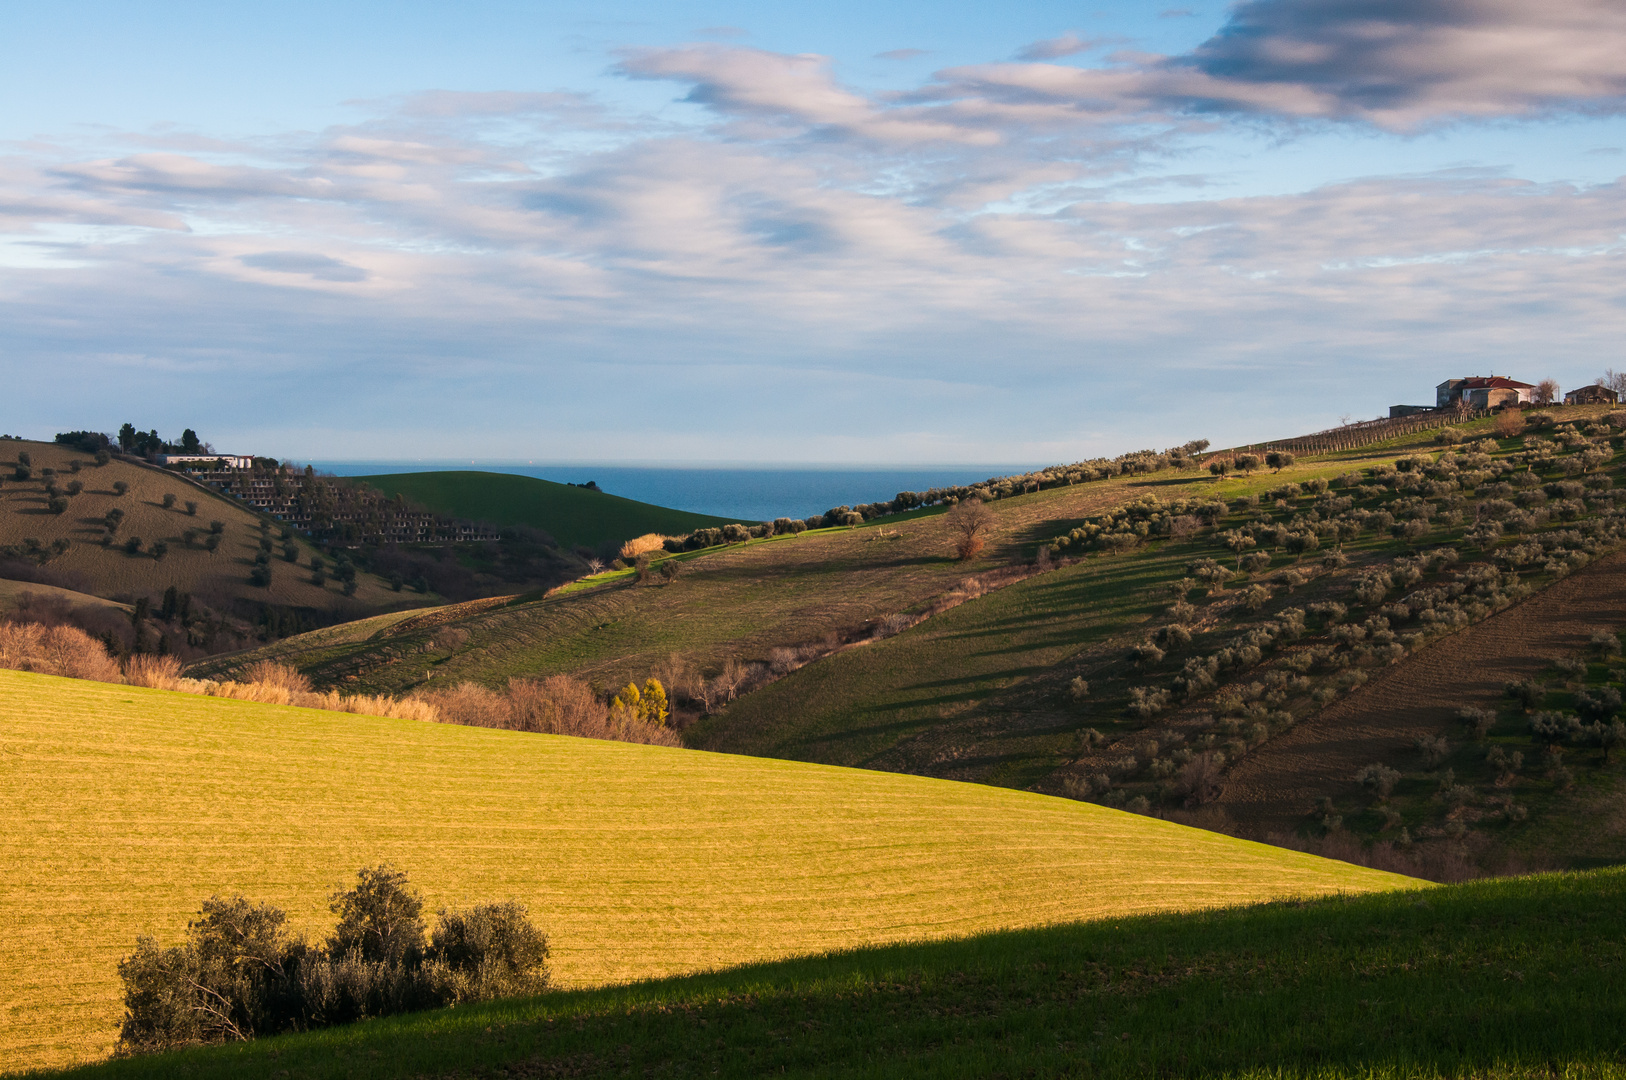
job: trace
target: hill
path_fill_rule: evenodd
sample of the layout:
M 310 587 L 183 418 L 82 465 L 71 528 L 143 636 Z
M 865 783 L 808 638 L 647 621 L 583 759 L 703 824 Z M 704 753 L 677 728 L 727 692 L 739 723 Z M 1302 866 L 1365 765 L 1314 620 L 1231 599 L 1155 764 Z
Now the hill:
M 0 924 L 7 928 L 0 1057 L 15 1067 L 86 1062 L 109 1050 L 119 1013 L 115 964 L 142 932 L 175 941 L 203 897 L 237 891 L 283 906 L 297 930 L 326 924 L 326 897 L 361 864 L 387 859 L 410 870 L 431 905 L 512 897 L 525 902 L 553 939 L 556 974 L 565 986 L 584 987 L 894 940 L 941 938 L 1084 918 L 1201 908 L 1275 898 L 1402 888 L 1411 880 L 1073 801 L 983 786 L 782 761 L 491 730 L 384 720 L 0 671 L 0 805 Z
M 1476 679 L 1475 702 L 1497 694 L 1508 673 L 1529 667 L 1512 656 L 1475 654 L 1480 674 L 1433 669 L 1440 702 L 1404 730 L 1356 743 L 1339 735 L 1399 666 L 1420 663 L 1469 625 L 1506 625 L 1555 582 L 1590 574 L 1623 539 L 1621 434 L 1596 407 L 1538 412 L 1528 433 L 1498 436 L 1488 418 L 1463 425 L 1443 444 L 1428 430 L 1404 430 L 1382 442 L 1302 458 L 1280 469 L 1219 478 L 1207 470 L 1168 470 L 1012 495 L 991 504 L 990 556 L 966 565 L 952 561 L 953 536 L 940 508 L 684 555 L 675 581 L 636 585 L 627 574 L 603 574 L 551 595 L 446 618 L 469 635 L 466 645 L 421 660 L 428 629 L 316 649 L 294 639 L 274 647 L 320 678 L 404 691 L 426 678 L 496 682 L 516 674 L 574 672 L 607 687 L 678 671 L 674 651 L 714 682 L 733 660 L 747 669 L 740 696 L 710 692 L 710 715 L 684 732 L 694 747 L 926 774 L 1197 813 L 1204 825 L 1316 843 L 1340 829 L 1366 846 L 1423 840 L 1430 857 L 1491 867 L 1528 860 L 1534 837 L 1557 820 L 1593 813 L 1620 780 L 1613 763 L 1581 773 L 1584 800 L 1550 799 L 1568 774 L 1531 740 L 1523 712 L 1505 714 L 1493 736 L 1524 757 L 1524 771 L 1511 779 L 1483 762 L 1487 743 L 1463 737 L 1448 701 L 1452 683 Z M 1310 766 L 1302 756 L 1268 774 L 1279 788 L 1271 816 L 1244 809 L 1248 770 L 1321 730 L 1340 755 Z M 1354 771 L 1377 763 L 1400 774 L 1394 806 L 1354 783 Z M 1606 605 L 1568 620 L 1564 648 L 1581 649 L 1583 621 L 1616 626 Z M 1603 852 L 1592 833 L 1586 859 L 1626 857 L 1625 837 Z M 1540 856 L 1564 866 L 1581 851 L 1568 842 Z M 1621 688 L 1623 680 L 1596 663 L 1587 682 Z M 1448 739 L 1446 759 L 1417 749 L 1421 737 Z M 1571 689 L 1555 684 L 1549 708 L 1571 708 Z M 1543 664 L 1559 656 L 1548 637 Z
M 858 1078 L 1004 1076 L 1422 1078 L 1621 1077 L 1622 908 L 1626 873 L 1614 871 L 1517 879 L 1184 915 L 1147 916 L 981 935 L 965 940 L 881 947 L 594 991 L 577 991 L 392 1018 L 347 1028 L 93 1066 L 70 1074 L 92 1080 L 183 1076 L 199 1078 L 402 1078 L 428 1076 L 611 1077 L 624 1075 Z
M 370 475 L 351 478 L 394 496 L 399 494 L 410 502 L 458 519 L 488 522 L 499 525 L 522 525 L 544 530 L 565 546 L 595 549 L 649 533 L 680 535 L 702 528 L 723 526 L 732 520 L 656 506 L 585 488 L 525 476 L 472 470 Z
M 373 575 L 361 574 L 354 597 L 343 596 L 336 578 L 319 585 L 311 583 L 310 559 L 320 553 L 302 539 L 282 540 L 280 529 L 272 528 L 271 582 L 265 587 L 249 581 L 262 542 L 261 518 L 246 508 L 170 472 L 118 458 L 98 467 L 91 455 L 56 444 L 9 440 L 0 444 L 0 552 L 5 558 L 0 574 L 127 602 L 144 597 L 155 602 L 171 585 L 222 615 L 251 620 L 266 607 L 307 613 L 317 621 L 346 619 L 413 604 L 412 595 L 394 592 Z M 67 506 L 53 513 L 47 485 L 56 483 Z M 111 511 L 121 514 L 110 546 L 102 545 Z M 28 479 L 19 479 L 19 453 L 29 455 Z M 217 551 L 206 547 L 214 522 L 220 525 Z M 125 550 L 131 540 L 140 540 L 139 550 Z M 297 561 L 284 559 L 290 543 Z

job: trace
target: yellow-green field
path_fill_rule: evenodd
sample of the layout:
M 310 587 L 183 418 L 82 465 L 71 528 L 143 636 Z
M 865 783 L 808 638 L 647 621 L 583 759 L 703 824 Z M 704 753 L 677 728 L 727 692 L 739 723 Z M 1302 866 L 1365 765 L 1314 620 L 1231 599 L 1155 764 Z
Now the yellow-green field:
M 1112 915 L 1243 903 L 1281 896 L 1383 890 L 1415 881 L 1093 806 L 1010 790 L 791 762 L 327 713 L 0 671 L 0 942 L 0 1060 L 15 1069 L 95 1059 L 111 1049 L 120 1012 L 115 964 L 142 932 L 174 942 L 202 897 L 236 890 L 284 906 L 298 928 L 319 931 L 329 923 L 324 898 L 364 863 L 388 859 L 410 870 L 432 905 L 514 897 L 526 902 L 554 939 L 556 976 L 573 987 L 702 969 L 833 948 Z

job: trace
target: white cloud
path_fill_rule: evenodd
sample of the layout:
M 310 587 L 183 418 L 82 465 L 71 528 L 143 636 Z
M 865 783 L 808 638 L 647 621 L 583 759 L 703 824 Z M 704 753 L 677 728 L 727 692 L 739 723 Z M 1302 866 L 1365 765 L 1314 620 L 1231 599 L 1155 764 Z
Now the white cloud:
M 827 58 L 703 44 L 624 56 L 629 76 L 674 81 L 715 119 L 696 124 L 620 113 L 578 95 L 431 94 L 383 104 L 367 122 L 237 145 L 183 133 L 14 149 L 0 168 L 0 345 L 19 367 L 7 405 L 46 425 L 110 424 L 147 409 L 146 425 L 206 417 L 230 432 L 437 431 L 523 456 L 743 457 L 756 460 L 937 457 L 1073 456 L 1197 437 L 1255 439 L 1416 397 L 1419 372 L 1490 366 L 1587 382 L 1626 329 L 1615 286 L 1626 251 L 1626 189 L 1535 184 L 1481 172 L 1367 179 L 1265 198 L 1207 199 L 1178 152 L 1233 111 L 1390 124 L 1612 101 L 1607 56 L 1577 53 L 1578 80 L 1511 79 L 1472 70 L 1464 19 L 1502 12 L 1511 21 L 1558 18 L 1465 1 L 1416 7 L 1439 24 L 1403 48 L 1384 31 L 1401 10 L 1373 0 L 1369 38 L 1352 29 L 1353 0 L 1322 7 L 1344 19 L 1307 23 L 1309 9 L 1263 0 L 1236 8 L 1229 30 L 1187 58 L 1116 56 L 1106 68 L 1018 62 L 952 69 L 912 94 L 864 94 L 840 82 Z M 1408 92 L 1378 101 L 1345 85 L 1364 57 L 1410 75 Z M 87 390 L 68 416 L 50 369 L 88 371 Z M 1190 197 L 1141 204 L 1113 196 L 1146 184 L 1181 185 Z M 1572 2 L 1553 9 L 1586 22 L 1597 10 Z M 269 451 L 322 457 L 322 446 L 288 444 Z

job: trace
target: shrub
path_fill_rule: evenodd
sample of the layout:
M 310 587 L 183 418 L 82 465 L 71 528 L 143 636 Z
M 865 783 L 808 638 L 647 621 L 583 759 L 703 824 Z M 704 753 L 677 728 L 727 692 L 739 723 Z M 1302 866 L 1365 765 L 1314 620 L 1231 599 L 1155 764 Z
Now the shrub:
M 1355 775 L 1355 780 L 1368 790 L 1375 794 L 1379 800 L 1386 800 L 1401 777 L 1400 771 L 1379 763 L 1374 763 L 1363 768 Z
M 1528 712 L 1536 708 L 1545 697 L 1545 690 L 1540 684 L 1530 679 L 1506 682 L 1504 692 L 1506 696 L 1516 701 L 1524 711 Z
M 190 516 L 195 516 L 199 505 L 195 500 L 187 500 L 185 504 L 186 513 Z
M 272 660 L 258 660 L 243 670 L 243 678 L 250 683 L 281 688 L 291 692 L 308 692 L 311 688 L 310 680 L 296 668 L 290 665 Z
M 1576 735 L 1580 729 L 1580 722 L 1576 717 L 1553 711 L 1543 711 L 1533 715 L 1529 722 L 1529 730 L 1534 740 L 1549 747 L 1556 747 Z
M 1497 718 L 1494 711 L 1475 707 L 1464 707 L 1458 710 L 1457 718 L 1468 731 L 1471 738 L 1478 739 L 1483 739 L 1495 725 Z
M 1415 740 L 1414 745 L 1423 755 L 1425 766 L 1430 770 L 1436 769 L 1444 762 L 1450 751 L 1450 746 L 1444 735 L 1434 737 L 1420 736 Z
M 1622 706 L 1622 696 L 1620 691 L 1609 685 L 1593 689 L 1577 692 L 1575 696 L 1575 707 L 1582 719 L 1596 724 L 1609 722 L 1619 713 Z
M 172 493 L 165 493 L 162 498 L 162 504 L 165 509 L 173 509 L 177 501 L 177 496 Z
M 134 655 L 126 661 L 124 674 L 125 682 L 130 685 L 167 690 L 177 690 L 181 688 L 181 662 L 174 656 Z
M 138 939 L 136 951 L 119 964 L 126 1012 L 118 1046 L 121 1053 L 146 1053 L 191 1044 L 235 1041 L 457 1003 L 537 992 L 548 987 L 548 938 L 531 923 L 525 906 L 512 901 L 438 913 L 438 924 L 426 943 L 421 900 L 403 872 L 384 864 L 360 870 L 355 888 L 333 894 L 332 909 L 341 918 L 330 940 L 321 948 L 287 934 L 285 913 L 271 905 L 254 903 L 241 896 L 208 899 L 188 926 L 185 944 L 164 950 L 150 937 Z
M 644 554 L 664 550 L 666 536 L 655 533 L 648 533 L 627 541 L 619 548 L 619 555 L 623 560 L 632 561 Z
M 443 969 L 442 984 L 444 996 L 452 1003 L 532 995 L 548 989 L 548 938 L 530 922 L 525 905 L 511 901 L 501 904 L 480 904 L 465 910 L 440 910 L 428 952 L 430 962 Z
M 122 496 L 126 494 L 129 490 L 129 484 L 122 480 L 114 482 L 112 486 L 115 495 Z
M 101 643 L 79 628 L 68 625 L 45 627 L 38 623 L 0 622 L 0 667 L 66 677 L 116 683 L 122 681 L 119 666 Z

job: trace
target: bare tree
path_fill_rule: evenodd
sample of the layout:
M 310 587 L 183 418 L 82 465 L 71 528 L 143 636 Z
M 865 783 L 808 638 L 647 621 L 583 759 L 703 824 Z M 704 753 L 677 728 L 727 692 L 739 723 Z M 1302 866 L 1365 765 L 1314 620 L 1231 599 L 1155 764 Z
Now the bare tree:
M 978 499 L 973 497 L 955 505 L 944 518 L 951 531 L 956 537 L 956 553 L 962 561 L 976 557 L 985 547 L 985 534 L 992 528 L 995 519 L 993 513 Z
M 1533 393 L 1533 400 L 1536 405 L 1551 405 L 1558 398 L 1560 388 L 1558 383 L 1554 380 L 1549 378 L 1540 381 L 1536 386 Z
M 1626 399 L 1626 371 L 1616 372 L 1612 369 L 1606 369 L 1603 375 L 1595 380 L 1596 385 L 1612 390 L 1623 399 Z

